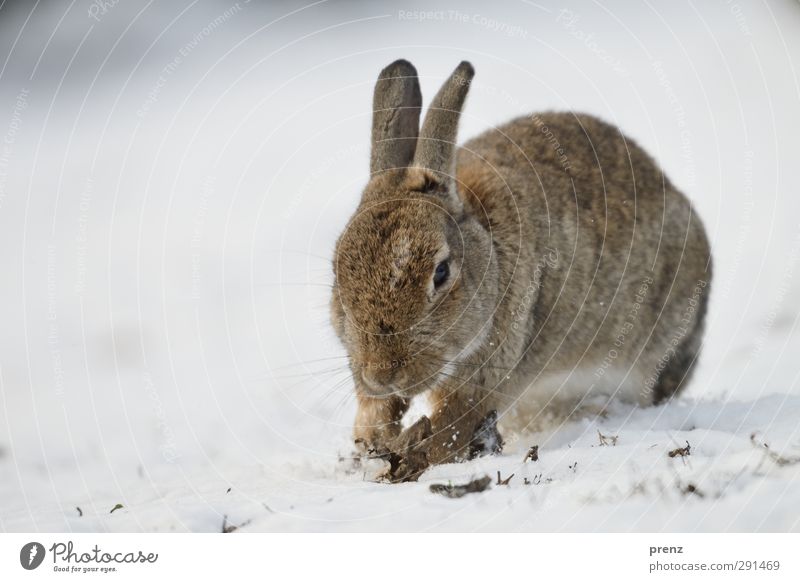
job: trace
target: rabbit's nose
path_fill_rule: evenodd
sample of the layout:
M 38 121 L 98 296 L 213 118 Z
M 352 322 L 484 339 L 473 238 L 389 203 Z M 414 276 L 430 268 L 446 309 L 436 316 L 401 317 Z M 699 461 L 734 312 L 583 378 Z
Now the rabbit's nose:
M 403 361 L 393 361 L 391 362 L 372 362 L 364 366 L 361 373 L 363 380 L 369 389 L 378 394 L 385 394 L 399 389 L 402 382 L 405 376 L 404 365 Z

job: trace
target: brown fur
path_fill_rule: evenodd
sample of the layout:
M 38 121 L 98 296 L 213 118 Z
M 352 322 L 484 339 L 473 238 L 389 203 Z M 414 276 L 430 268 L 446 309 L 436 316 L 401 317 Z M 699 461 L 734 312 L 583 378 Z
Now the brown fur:
M 660 402 L 677 394 L 686 385 L 699 350 L 710 279 L 710 249 L 701 223 L 687 199 L 676 190 L 650 157 L 616 128 L 590 116 L 570 113 L 547 113 L 523 117 L 485 133 L 458 148 L 454 147 L 458 118 L 472 75 L 472 67 L 463 62 L 435 97 L 418 136 L 409 128 L 419 116 L 417 73 L 410 64 L 400 60 L 383 70 L 375 91 L 372 174 L 359 206 L 336 245 L 335 282 L 331 305 L 333 325 L 348 351 L 360 405 L 354 435 L 363 443 L 377 447 L 396 436 L 410 397 L 430 392 L 433 436 L 427 458 L 434 463 L 465 459 L 474 428 L 493 409 L 527 427 L 540 419 L 540 412 L 558 405 L 570 410 L 580 404 L 603 405 L 612 397 L 641 404 Z M 449 255 L 450 277 L 439 290 L 432 285 L 433 270 Z M 383 147 L 393 139 L 403 145 L 400 152 Z M 395 125 L 384 120 L 393 106 Z M 406 147 L 412 136 L 419 141 L 416 149 Z

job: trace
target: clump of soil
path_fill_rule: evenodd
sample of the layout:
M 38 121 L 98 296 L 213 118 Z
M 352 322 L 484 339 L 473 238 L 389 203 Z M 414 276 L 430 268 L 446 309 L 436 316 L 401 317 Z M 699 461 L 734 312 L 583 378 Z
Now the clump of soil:
M 491 483 L 491 479 L 488 475 L 481 478 L 473 480 L 463 485 L 441 484 L 430 484 L 430 492 L 442 495 L 449 498 L 459 498 L 471 493 L 479 493 L 488 489 Z
M 431 444 L 432 428 L 430 418 L 423 416 L 411 426 L 402 431 L 400 435 L 387 445 L 385 450 L 371 452 L 373 456 L 387 462 L 389 466 L 378 479 L 394 483 L 417 481 L 419 477 L 430 465 L 427 455 L 427 449 Z M 498 413 L 494 410 L 489 412 L 477 426 L 470 442 L 468 455 L 470 459 L 490 454 L 500 454 L 505 443 L 497 428 Z

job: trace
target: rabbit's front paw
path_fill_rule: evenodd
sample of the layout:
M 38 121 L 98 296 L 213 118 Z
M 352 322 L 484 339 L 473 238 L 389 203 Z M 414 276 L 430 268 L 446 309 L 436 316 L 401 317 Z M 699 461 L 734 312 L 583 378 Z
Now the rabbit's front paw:
M 390 450 L 389 446 L 402 432 L 401 420 L 409 405 L 406 399 L 395 397 L 380 399 L 363 396 L 359 396 L 357 413 L 353 432 L 354 442 L 359 453 L 367 455 L 382 454 Z
M 390 444 L 400 435 L 400 427 L 392 425 L 384 427 L 371 427 L 367 426 L 363 427 L 356 426 L 354 429 L 354 444 L 358 453 L 367 456 L 381 455 L 387 453 L 390 449 Z
M 416 481 L 423 472 L 427 469 L 430 464 L 428 460 L 428 449 L 430 445 L 430 439 L 432 432 L 431 423 L 427 416 L 423 416 L 411 426 L 404 430 L 390 443 L 388 452 L 381 457 L 388 462 L 389 466 L 380 478 L 393 483 Z

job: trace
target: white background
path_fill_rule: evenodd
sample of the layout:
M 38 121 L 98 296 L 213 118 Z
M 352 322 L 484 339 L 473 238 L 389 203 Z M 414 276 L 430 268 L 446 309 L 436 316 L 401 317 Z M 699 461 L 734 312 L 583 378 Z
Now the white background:
M 752 432 L 786 458 L 800 455 L 800 336 L 798 332 L 800 229 L 800 86 L 798 82 L 800 7 L 797 2 L 546 2 L 437 2 L 433 4 L 322 2 L 313 5 L 210 2 L 5 3 L 0 10 L 0 398 L 0 529 L 7 531 L 220 531 L 224 515 L 243 530 L 783 531 L 800 529 L 799 465 L 779 467 L 749 440 Z M 461 59 L 471 60 L 477 72 L 463 118 L 462 140 L 518 114 L 551 108 L 591 112 L 615 123 L 654 155 L 695 204 L 712 240 L 715 268 L 706 342 L 698 374 L 680 402 L 647 411 L 621 408 L 603 421 L 573 421 L 535 435 L 510 435 L 505 457 L 433 469 L 417 484 L 387 486 L 370 482 L 376 467 L 348 470 L 353 402 L 350 381 L 326 315 L 332 246 L 357 201 L 367 175 L 371 87 L 381 67 L 401 56 L 417 64 L 426 100 Z M 429 482 L 460 481 L 499 469 L 512 485 L 455 501 L 430 495 Z M 672 460 L 665 453 L 689 440 L 692 458 Z M 530 444 L 540 444 L 539 464 L 520 462 Z M 597 432 L 619 437 L 617 447 L 600 447 Z M 440 10 L 422 20 L 413 10 Z M 703 494 L 684 494 L 691 483 Z

